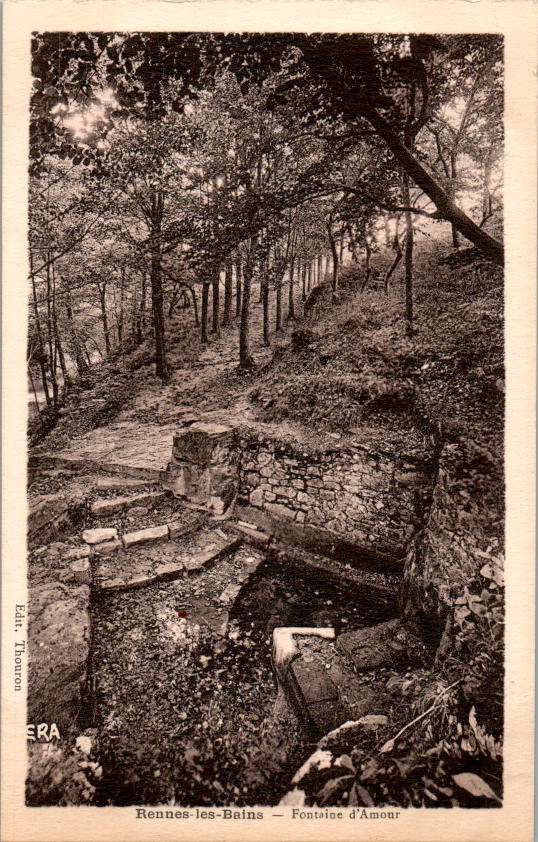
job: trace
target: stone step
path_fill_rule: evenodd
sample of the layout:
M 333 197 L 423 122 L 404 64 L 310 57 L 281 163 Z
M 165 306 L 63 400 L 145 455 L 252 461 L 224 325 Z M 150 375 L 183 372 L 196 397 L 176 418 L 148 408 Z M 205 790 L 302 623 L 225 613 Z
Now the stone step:
M 104 572 L 102 567 L 96 569 L 96 578 L 93 585 L 101 592 L 113 592 L 124 591 L 147 586 L 162 581 L 169 581 L 199 570 L 220 557 L 239 547 L 241 540 L 233 537 L 226 539 L 204 551 L 190 554 L 182 551 L 182 546 L 173 541 L 169 541 L 160 545 L 163 555 L 173 558 L 171 562 L 148 564 L 147 555 L 143 559 L 143 567 L 137 567 L 136 558 L 125 549 L 121 561 L 130 569 L 128 573 L 110 578 L 103 578 L 99 580 L 99 573 Z M 129 557 L 133 563 L 129 565 Z
M 106 498 L 100 498 L 92 503 L 91 508 L 92 514 L 99 516 L 106 516 L 118 513 L 126 510 L 134 506 L 145 506 L 152 507 L 164 501 L 168 496 L 167 492 L 161 491 L 150 492 L 118 497 L 108 499 Z
M 76 456 L 69 456 L 43 453 L 30 455 L 28 463 L 30 468 L 37 469 L 57 468 L 70 470 L 76 472 L 89 472 L 97 474 L 111 474 L 129 478 L 144 479 L 154 482 L 160 482 L 166 472 L 158 469 L 121 463 L 117 463 Z
M 136 479 L 131 477 L 111 476 L 98 476 L 96 482 L 96 488 L 99 490 L 118 490 L 144 488 L 148 486 L 154 486 L 158 483 L 154 481 L 141 479 Z

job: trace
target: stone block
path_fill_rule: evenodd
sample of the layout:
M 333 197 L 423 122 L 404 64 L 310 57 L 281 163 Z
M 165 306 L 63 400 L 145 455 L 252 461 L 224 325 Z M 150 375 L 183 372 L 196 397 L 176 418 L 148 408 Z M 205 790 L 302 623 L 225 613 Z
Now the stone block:
M 118 538 L 118 530 L 115 528 L 97 528 L 95 529 L 88 529 L 83 532 L 83 539 L 87 544 L 96 545 L 102 542 L 109 541 Z
M 242 539 L 233 538 L 228 540 L 215 549 L 214 547 L 196 555 L 182 557 L 181 561 L 187 571 L 192 572 L 200 568 L 209 562 L 234 549 L 240 545 Z
M 266 547 L 270 539 L 270 536 L 262 531 L 257 529 L 253 525 L 252 527 L 245 524 L 237 523 L 234 524 L 234 528 L 240 531 L 242 535 L 244 535 L 247 543 L 263 548 Z
M 128 516 L 133 518 L 138 517 L 144 516 L 148 511 L 148 507 L 142 506 L 134 506 L 128 509 L 126 513 Z
M 342 704 L 336 699 L 331 699 L 312 703 L 308 705 L 305 712 L 308 726 L 311 733 L 317 737 L 327 733 L 336 728 L 346 721 L 348 715 L 346 710 Z
M 73 580 L 79 584 L 85 584 L 90 585 L 92 582 L 92 575 L 90 563 L 88 559 L 80 559 L 72 562 L 69 567 Z
M 258 487 L 250 493 L 249 498 L 249 502 L 254 506 L 261 508 L 264 502 L 264 493 L 262 489 Z M 275 499 L 274 494 L 272 499 Z
M 168 524 L 163 524 L 163 525 L 151 527 L 125 534 L 123 540 L 126 548 L 137 545 L 159 541 L 169 537 Z
M 187 493 L 184 471 L 184 466 L 180 464 L 169 463 L 163 478 L 163 486 L 170 491 L 176 498 L 185 497 Z
M 187 428 L 178 432 L 174 437 L 173 448 L 173 458 L 199 465 L 209 466 L 214 456 L 215 448 L 222 449 L 231 443 L 233 435 L 233 430 L 230 426 L 207 422 L 195 422 Z
M 93 555 L 105 555 L 109 553 L 113 553 L 122 548 L 122 541 L 118 538 L 116 538 L 111 540 L 92 545 L 91 549 Z
M 298 686 L 305 703 L 306 704 L 328 700 L 333 700 L 338 699 L 338 691 L 336 686 L 328 676 L 326 671 L 321 666 L 314 662 L 306 662 L 300 658 L 292 662 L 289 672 L 293 677 Z
M 62 555 L 65 560 L 73 560 L 85 558 L 89 557 L 90 553 L 90 549 L 88 545 L 83 547 L 77 547 L 69 550 Z
M 293 519 L 295 515 L 295 511 L 281 504 L 277 503 L 267 503 L 265 506 L 265 510 L 270 513 L 273 517 L 282 518 Z

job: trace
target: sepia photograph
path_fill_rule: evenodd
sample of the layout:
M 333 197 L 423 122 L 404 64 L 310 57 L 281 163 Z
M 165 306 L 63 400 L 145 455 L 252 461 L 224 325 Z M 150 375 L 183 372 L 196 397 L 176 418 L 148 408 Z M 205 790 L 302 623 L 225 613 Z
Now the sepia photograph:
M 43 730 L 30 733 L 27 804 L 243 806 L 288 804 L 304 809 L 333 807 L 498 807 L 502 802 L 503 672 L 503 40 L 497 35 L 278 34 L 43 32 L 33 34 L 30 145 L 28 353 L 29 417 L 29 641 L 28 722 Z
M 129 839 L 190 838 L 265 838 L 266 830 L 316 823 L 316 837 L 395 838 L 409 813 L 457 819 L 462 840 L 466 821 L 501 817 L 514 789 L 507 775 L 507 686 L 514 683 L 505 648 L 520 619 L 505 604 L 505 548 L 510 409 L 512 347 L 506 323 L 504 198 L 507 194 L 507 41 L 501 29 L 431 28 L 300 31 L 293 23 L 272 32 L 250 26 L 175 26 L 120 27 L 121 14 L 100 25 L 33 25 L 26 44 L 25 173 L 20 308 L 25 452 L 20 457 L 27 553 L 16 564 L 24 583 L 7 607 L 11 636 L 7 688 L 25 724 L 19 806 L 28 815 L 61 817 L 130 815 Z M 46 839 L 27 830 L 8 841 Z

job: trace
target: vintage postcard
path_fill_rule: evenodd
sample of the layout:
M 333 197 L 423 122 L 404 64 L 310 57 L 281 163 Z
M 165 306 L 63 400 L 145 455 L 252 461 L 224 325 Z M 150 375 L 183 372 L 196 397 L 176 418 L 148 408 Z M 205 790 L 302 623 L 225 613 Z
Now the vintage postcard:
M 213 2 L 9 1 L 4 4 L 2 711 L 2 839 L 8 842 L 203 840 L 404 840 L 408 842 L 529 842 L 533 836 L 536 167 L 536 4 L 522 0 Z

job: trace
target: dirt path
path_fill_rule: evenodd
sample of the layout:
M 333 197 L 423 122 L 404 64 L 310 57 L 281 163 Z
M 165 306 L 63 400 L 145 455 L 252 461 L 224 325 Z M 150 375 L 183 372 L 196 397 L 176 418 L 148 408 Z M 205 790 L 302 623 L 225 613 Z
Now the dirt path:
M 235 319 L 233 324 L 222 329 L 219 337 L 211 336 L 208 346 L 201 345 L 196 334 L 197 346 L 186 361 L 184 353 L 172 345 L 169 357 L 172 374 L 170 380 L 165 386 L 150 372 L 128 408 L 119 412 L 111 423 L 100 426 L 72 439 L 56 455 L 156 470 L 164 470 L 170 458 L 173 435 L 182 417 L 189 414 L 208 419 L 213 417 L 233 423 L 244 423 L 252 419 L 247 394 L 256 373 L 245 374 L 238 371 L 239 356 L 238 341 L 239 323 Z M 259 369 L 271 360 L 274 347 L 264 347 L 262 337 L 262 306 L 256 300 L 252 306 L 250 334 L 253 355 Z M 272 345 L 283 341 L 293 328 L 294 323 L 284 322 L 283 333 L 271 335 Z M 270 321 L 274 325 L 274 301 L 270 310 Z

